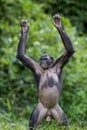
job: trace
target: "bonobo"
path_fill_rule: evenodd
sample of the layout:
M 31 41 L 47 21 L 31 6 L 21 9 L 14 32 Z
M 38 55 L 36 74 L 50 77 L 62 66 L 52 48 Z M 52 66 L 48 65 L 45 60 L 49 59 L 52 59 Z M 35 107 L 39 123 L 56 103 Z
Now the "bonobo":
M 34 75 L 36 82 L 38 90 L 38 104 L 34 110 L 30 118 L 29 128 L 31 130 L 39 124 L 43 118 L 46 118 L 47 121 L 51 121 L 49 120 L 54 119 L 58 122 L 59 125 L 63 125 L 67 126 L 68 124 L 67 118 L 64 112 L 59 105 L 58 101 L 61 94 L 62 84 L 62 70 L 64 66 L 65 66 L 69 59 L 72 55 L 74 53 L 74 49 L 72 44 L 69 38 L 65 32 L 62 26 L 61 22 L 61 18 L 59 15 L 55 15 L 54 17 L 53 15 L 54 22 L 54 26 L 58 31 L 61 37 L 63 44 L 65 48 L 65 52 L 56 60 L 54 60 L 54 58 L 46 54 L 42 55 L 40 58 L 40 62 L 39 64 L 37 63 L 31 58 L 25 55 L 25 46 L 27 35 L 29 28 L 27 25 L 27 22 L 24 20 L 22 20 L 20 24 L 21 26 L 21 35 L 18 47 L 17 56 L 18 59 L 28 68 L 34 73 Z

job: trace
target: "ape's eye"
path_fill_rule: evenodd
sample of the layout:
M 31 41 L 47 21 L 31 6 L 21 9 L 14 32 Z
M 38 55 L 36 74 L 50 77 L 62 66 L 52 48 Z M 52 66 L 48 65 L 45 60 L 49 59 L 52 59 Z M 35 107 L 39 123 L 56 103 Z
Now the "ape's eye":
M 47 58 L 44 58 L 44 60 L 47 60 Z
M 44 58 L 40 58 L 40 60 L 44 60 Z
M 44 58 L 40 58 L 40 60 L 47 60 L 49 58 L 46 58 L 42 57 Z

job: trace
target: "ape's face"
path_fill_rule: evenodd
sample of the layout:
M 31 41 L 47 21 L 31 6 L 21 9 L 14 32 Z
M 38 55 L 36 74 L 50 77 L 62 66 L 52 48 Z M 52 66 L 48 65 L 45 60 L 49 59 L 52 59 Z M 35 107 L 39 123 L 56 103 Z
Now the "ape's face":
M 48 69 L 54 61 L 53 57 L 50 56 L 46 54 L 45 54 L 41 56 L 40 59 L 40 64 L 43 69 Z

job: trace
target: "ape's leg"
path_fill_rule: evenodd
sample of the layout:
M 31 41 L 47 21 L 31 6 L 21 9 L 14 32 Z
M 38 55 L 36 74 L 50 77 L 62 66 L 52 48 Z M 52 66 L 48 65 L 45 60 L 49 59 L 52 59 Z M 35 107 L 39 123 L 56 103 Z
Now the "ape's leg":
M 47 111 L 47 109 L 43 107 L 43 106 L 40 102 L 34 110 L 31 116 L 29 126 L 30 130 L 34 130 L 32 129 L 37 126 L 46 115 Z
M 66 116 L 62 109 L 61 109 L 59 105 L 57 105 L 52 111 L 52 117 L 56 120 L 57 120 L 60 126 L 68 126 L 68 121 Z

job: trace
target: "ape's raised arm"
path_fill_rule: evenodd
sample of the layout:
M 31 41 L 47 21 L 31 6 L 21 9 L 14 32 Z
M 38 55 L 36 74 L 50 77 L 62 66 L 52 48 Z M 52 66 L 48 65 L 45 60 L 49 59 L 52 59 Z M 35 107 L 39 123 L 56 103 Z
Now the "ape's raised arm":
M 27 36 L 28 29 L 29 29 L 27 25 L 26 26 L 26 21 L 23 20 L 23 22 L 22 20 L 20 26 L 21 24 L 21 35 L 20 40 L 18 46 L 17 54 L 17 58 L 27 67 L 34 72 L 38 72 L 37 71 L 39 72 L 40 71 L 40 67 L 39 64 L 38 64 L 31 58 L 27 56 L 26 57 L 25 51 L 25 47 Z
M 66 64 L 70 56 L 74 53 L 74 49 L 72 44 L 69 38 L 65 32 L 64 31 L 61 24 L 61 17 L 58 15 L 56 15 L 52 18 L 54 18 L 54 23 L 55 21 L 54 25 L 57 29 L 62 39 L 65 49 L 65 51 L 63 55 L 58 59 L 57 59 L 56 63 L 59 63 L 59 66 L 62 67 Z

